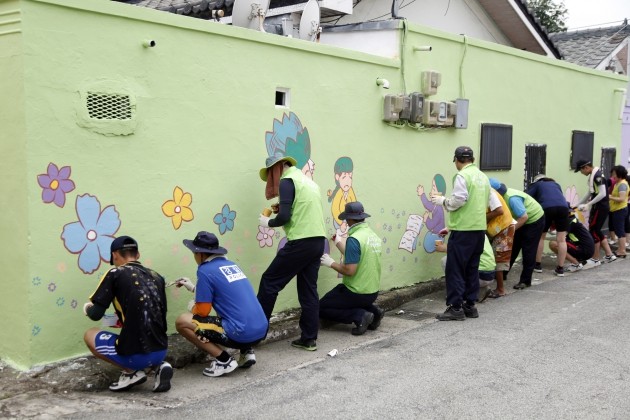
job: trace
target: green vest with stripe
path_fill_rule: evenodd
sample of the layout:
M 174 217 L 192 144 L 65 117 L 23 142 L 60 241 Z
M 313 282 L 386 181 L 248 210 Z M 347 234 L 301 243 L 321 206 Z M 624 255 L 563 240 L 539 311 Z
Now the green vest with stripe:
M 468 198 L 465 204 L 453 212 L 449 212 L 449 217 L 448 226 L 450 230 L 463 231 L 483 231 L 487 230 L 486 213 L 490 191 L 490 185 L 487 176 L 477 168 L 474 164 L 470 164 L 459 171 L 453 178 L 453 186 L 457 175 L 462 176 L 465 180 L 468 192 Z
M 353 225 L 349 230 L 349 237 L 355 238 L 360 243 L 360 258 L 357 266 L 357 270 L 353 276 L 343 276 L 343 284 L 351 291 L 358 294 L 371 294 L 380 291 L 381 263 L 381 257 L 382 239 L 364 222 Z
M 295 196 L 292 207 L 292 214 L 290 220 L 283 226 L 288 240 L 294 240 L 313 237 L 326 237 L 326 231 L 324 223 L 323 210 L 321 200 L 321 194 L 319 186 L 295 167 L 291 167 L 284 171 L 281 179 L 287 178 L 292 180 L 295 188 Z
M 524 199 L 524 204 L 528 218 L 525 224 L 529 224 L 533 223 L 537 221 L 544 216 L 544 211 L 540 204 L 531 196 L 523 192 L 510 188 L 508 188 L 504 197 L 509 206 L 509 201 L 511 197 L 516 196 L 520 197 Z M 515 215 L 512 216 L 516 219 L 518 218 Z

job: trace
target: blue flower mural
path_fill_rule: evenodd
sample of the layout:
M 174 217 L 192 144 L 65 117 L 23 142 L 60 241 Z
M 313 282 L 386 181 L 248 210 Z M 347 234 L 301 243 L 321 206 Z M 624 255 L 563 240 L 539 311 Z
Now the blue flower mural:
M 231 211 L 229 205 L 225 204 L 222 208 L 221 212 L 216 214 L 213 219 L 213 222 L 218 225 L 220 234 L 224 235 L 226 231 L 232 231 L 234 227 L 234 221 L 236 217 L 236 211 Z
M 82 272 L 90 274 L 98 269 L 101 261 L 110 261 L 110 245 L 121 224 L 119 214 L 113 205 L 105 207 L 101 212 L 101 204 L 96 197 L 88 194 L 76 197 L 76 210 L 78 221 L 66 224 L 61 235 L 65 247 L 70 253 L 79 254 L 78 265 Z

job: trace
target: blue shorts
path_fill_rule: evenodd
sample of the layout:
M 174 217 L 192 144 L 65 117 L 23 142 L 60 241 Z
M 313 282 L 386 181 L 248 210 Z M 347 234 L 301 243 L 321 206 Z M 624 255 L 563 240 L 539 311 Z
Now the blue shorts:
M 159 366 L 163 361 L 168 350 L 163 350 L 145 354 L 123 355 L 117 354 L 115 346 L 118 335 L 107 331 L 100 331 L 96 334 L 95 341 L 95 349 L 100 354 L 117 365 L 127 369 L 136 370 L 141 370 L 148 367 Z

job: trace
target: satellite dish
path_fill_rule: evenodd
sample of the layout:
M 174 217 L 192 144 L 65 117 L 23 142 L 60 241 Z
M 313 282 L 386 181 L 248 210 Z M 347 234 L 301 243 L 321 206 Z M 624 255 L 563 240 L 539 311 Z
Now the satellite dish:
M 263 26 L 264 19 L 269 7 L 270 0 L 235 0 L 232 12 L 232 25 L 265 32 Z
M 316 0 L 309 0 L 304 9 L 300 20 L 299 31 L 299 37 L 304 40 L 311 41 L 315 41 L 320 32 L 320 9 Z

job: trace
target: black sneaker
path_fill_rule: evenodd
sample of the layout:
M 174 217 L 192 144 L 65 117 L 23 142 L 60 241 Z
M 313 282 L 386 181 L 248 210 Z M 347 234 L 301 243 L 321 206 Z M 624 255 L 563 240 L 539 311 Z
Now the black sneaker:
M 466 318 L 478 318 L 479 314 L 477 309 L 475 305 L 469 305 L 465 303 L 464 303 L 462 307 L 464 313 Z
M 537 262 L 535 263 L 534 272 L 541 273 L 543 272 L 541 263 L 539 262 Z
M 448 306 L 444 313 L 436 315 L 436 319 L 443 321 L 449 321 L 453 320 L 462 321 L 466 319 L 466 317 L 462 308 L 455 308 L 452 306 Z
M 555 276 L 564 277 L 564 268 L 560 266 L 557 266 L 554 271 Z
M 513 286 L 514 289 L 521 290 L 527 288 L 531 286 L 532 285 L 528 284 L 525 283 L 520 282 Z
M 167 362 L 163 362 L 156 371 L 155 375 L 155 379 L 154 386 L 152 392 L 165 392 L 171 389 L 171 385 L 170 381 L 173 375 L 173 370 L 171 365 Z
M 368 325 L 368 330 L 376 330 L 380 325 L 381 321 L 383 318 L 385 314 L 385 310 L 381 308 L 377 308 L 377 313 L 374 317 L 374 319 L 371 324 Z
M 291 342 L 291 346 L 309 351 L 315 351 L 317 350 L 316 341 L 314 340 L 302 340 L 301 338 Z
M 355 323 L 357 326 L 351 330 L 352 335 L 363 335 L 366 331 L 367 330 L 369 325 L 373 322 L 374 318 L 374 314 L 368 311 L 365 311 L 363 315 L 360 323 Z

